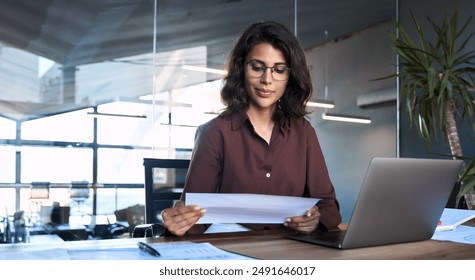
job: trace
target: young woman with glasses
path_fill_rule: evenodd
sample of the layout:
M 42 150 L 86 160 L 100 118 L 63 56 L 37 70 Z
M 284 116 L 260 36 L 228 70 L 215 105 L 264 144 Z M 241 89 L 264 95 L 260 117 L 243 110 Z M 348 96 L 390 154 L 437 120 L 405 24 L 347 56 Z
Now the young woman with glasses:
M 283 225 L 244 225 L 253 229 L 287 227 L 303 233 L 311 233 L 318 229 L 329 229 L 337 227 L 341 220 L 338 204 L 335 193 L 314 128 L 305 117 L 308 113 L 305 104 L 310 98 L 313 90 L 309 69 L 304 51 L 297 39 L 287 28 L 277 22 L 259 22 L 249 26 L 238 40 L 230 54 L 227 66 L 228 70 L 221 96 L 226 108 L 219 116 L 198 128 L 184 192 L 216 193 L 248 193 L 321 198 L 320 202 L 301 216 L 289 217 Z M 184 194 L 174 207 L 166 209 L 162 212 L 163 224 L 168 231 L 175 235 L 203 233 L 209 225 L 195 224 L 207 211 L 196 205 L 184 205 Z

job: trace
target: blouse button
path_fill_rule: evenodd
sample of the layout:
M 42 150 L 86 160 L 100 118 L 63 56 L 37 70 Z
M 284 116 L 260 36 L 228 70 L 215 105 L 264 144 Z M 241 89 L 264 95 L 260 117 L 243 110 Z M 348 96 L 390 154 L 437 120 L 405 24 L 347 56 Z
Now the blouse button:
M 266 177 L 268 178 L 272 175 L 270 173 L 266 173 Z

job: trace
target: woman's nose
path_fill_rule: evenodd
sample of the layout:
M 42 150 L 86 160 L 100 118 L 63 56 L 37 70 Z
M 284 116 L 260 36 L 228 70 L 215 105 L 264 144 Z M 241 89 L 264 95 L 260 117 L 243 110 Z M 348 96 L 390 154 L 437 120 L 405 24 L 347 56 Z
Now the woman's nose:
M 272 79 L 273 79 L 272 74 L 273 69 L 271 68 L 266 68 L 261 78 L 261 82 L 266 83 L 266 84 L 271 83 Z

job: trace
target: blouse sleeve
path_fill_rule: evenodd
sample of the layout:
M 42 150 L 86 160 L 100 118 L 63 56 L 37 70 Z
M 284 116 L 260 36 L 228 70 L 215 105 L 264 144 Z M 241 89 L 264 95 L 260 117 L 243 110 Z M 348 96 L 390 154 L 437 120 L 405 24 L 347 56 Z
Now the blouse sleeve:
M 211 193 L 216 192 L 219 182 L 222 166 L 221 162 L 222 158 L 221 154 L 222 150 L 218 134 L 217 132 L 208 130 L 206 125 L 198 127 L 195 138 L 195 142 L 188 172 L 187 178 L 185 183 L 184 192 L 192 192 Z
M 313 127 L 306 121 L 307 125 L 307 168 L 306 177 L 307 187 L 310 197 L 320 198 L 321 200 L 317 205 L 321 214 L 320 223 L 327 229 L 336 228 L 341 222 L 341 216 L 338 203 L 333 185 L 330 179 L 325 160 L 317 136 Z
M 195 137 L 195 143 L 192 154 L 185 184 L 181 200 L 186 200 L 186 192 L 201 193 L 212 193 L 216 192 L 220 182 L 221 166 L 221 148 L 219 135 L 214 131 L 207 130 L 208 126 L 207 124 L 198 127 Z M 210 225 L 197 224 L 190 229 L 187 233 L 194 234 L 202 234 Z

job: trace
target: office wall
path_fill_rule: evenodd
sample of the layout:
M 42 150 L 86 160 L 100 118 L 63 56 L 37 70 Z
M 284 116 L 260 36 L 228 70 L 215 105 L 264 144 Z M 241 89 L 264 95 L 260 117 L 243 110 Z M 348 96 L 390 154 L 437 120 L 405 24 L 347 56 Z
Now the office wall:
M 367 109 L 357 108 L 357 97 L 362 94 L 392 87 L 396 92 L 396 78 L 378 81 L 369 81 L 373 79 L 389 75 L 395 72 L 395 57 L 392 51 L 387 34 L 393 24 L 388 22 L 352 35 L 312 49 L 308 51 L 308 59 L 311 66 L 314 84 L 314 98 L 325 98 L 324 87 L 328 87 L 327 97 L 335 101 L 335 108 L 326 110 L 330 112 L 371 117 L 372 121 L 370 125 L 326 121 L 320 118 L 325 109 L 318 109 L 310 115 L 311 120 L 321 144 L 331 178 L 341 205 L 341 210 L 344 222 L 349 220 L 368 165 L 371 158 L 375 156 L 396 156 L 396 105 Z
M 457 1 L 459 9 L 460 26 L 471 16 L 473 16 L 475 9 L 475 1 L 471 0 L 445 1 L 447 0 L 422 0 L 416 1 L 404 0 L 400 0 L 400 21 L 403 26 L 411 34 L 415 34 L 412 20 L 409 13 L 409 9 L 411 9 L 423 26 L 424 30 L 431 30 L 425 17 L 429 17 L 439 24 L 446 13 L 450 17 Z M 450 151 L 445 144 L 443 137 L 439 137 L 438 141 L 432 141 L 431 148 L 432 153 L 427 152 L 425 146 L 425 142 L 419 138 L 415 129 L 410 129 L 406 112 L 401 112 L 401 125 L 400 152 L 402 157 L 427 157 L 431 158 L 438 157 L 433 153 L 441 153 L 448 154 Z M 463 151 L 465 156 L 475 156 L 474 132 L 468 133 L 470 128 L 466 122 L 459 130 L 459 134 Z M 467 35 L 475 29 L 475 22 L 473 19 L 466 30 Z M 466 48 L 470 50 L 475 50 L 475 38 L 474 37 Z

